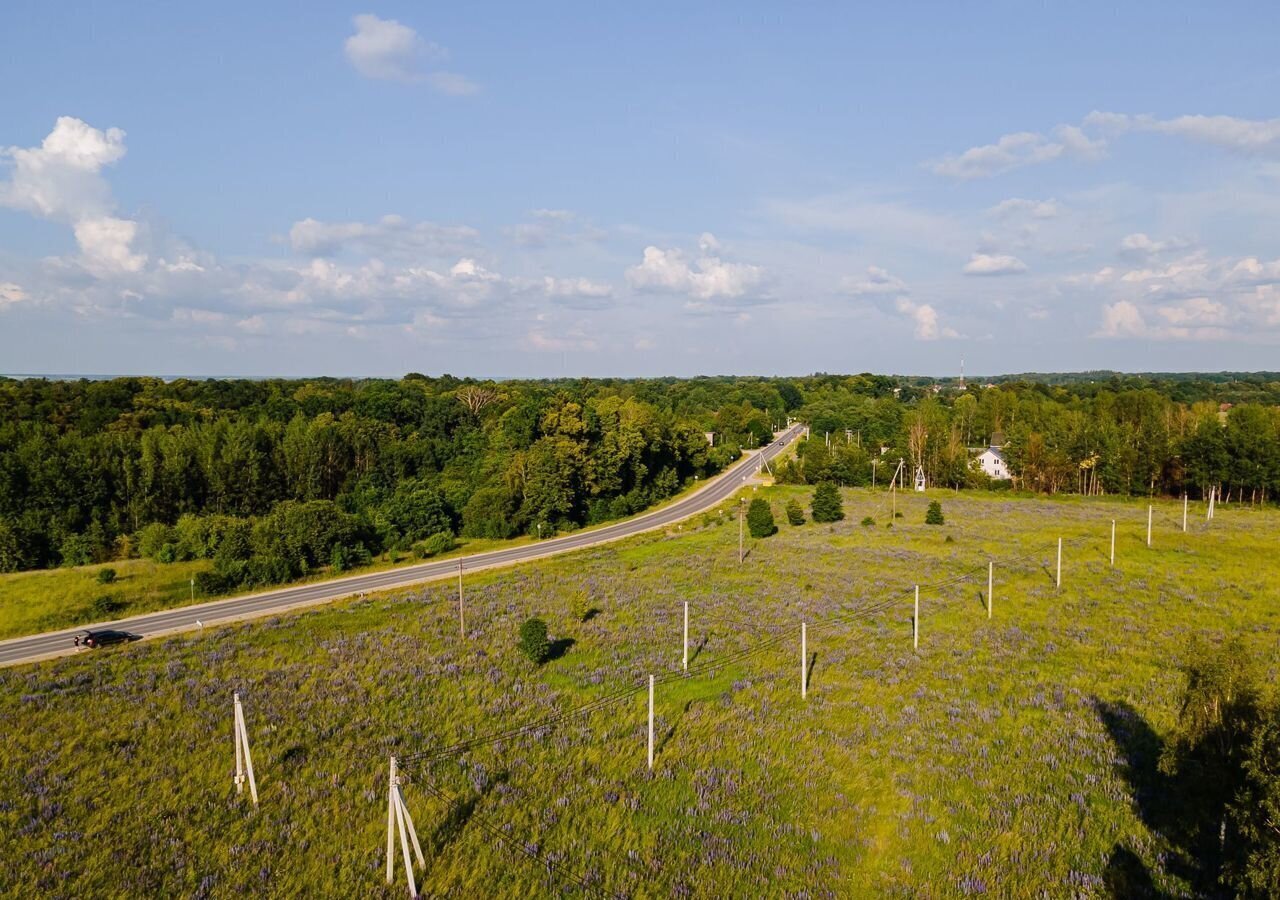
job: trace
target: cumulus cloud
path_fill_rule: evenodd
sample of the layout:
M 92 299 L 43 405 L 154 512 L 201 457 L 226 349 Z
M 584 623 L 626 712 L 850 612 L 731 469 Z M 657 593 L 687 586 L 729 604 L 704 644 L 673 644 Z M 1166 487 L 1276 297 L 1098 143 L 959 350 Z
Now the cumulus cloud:
M 680 249 L 662 249 L 652 245 L 645 248 L 642 263 L 626 270 L 626 280 L 636 290 L 683 294 L 698 300 L 727 299 L 741 298 L 761 287 L 766 271 L 760 266 L 742 263 L 725 262 L 716 254 L 720 246 L 712 234 L 704 233 L 699 240 L 700 256 L 691 262 Z
M 448 54 L 444 48 L 422 39 L 414 29 L 393 19 L 383 19 L 367 13 L 354 16 L 352 22 L 356 30 L 344 43 L 344 53 L 355 70 L 367 78 L 412 83 L 425 83 L 441 93 L 457 96 L 475 93 L 480 88 L 473 82 L 460 74 L 444 71 L 426 71 L 427 64 L 447 60 Z
M 133 248 L 139 230 L 136 222 L 114 216 L 115 203 L 109 186 L 101 173 L 103 168 L 119 161 L 125 154 L 125 133 L 116 127 L 101 131 L 76 118 L 67 116 L 57 118 L 54 128 L 36 148 L 11 147 L 0 152 L 13 166 L 9 180 L 0 183 L 0 204 L 72 226 L 86 268 L 97 274 L 118 270 L 132 272 L 146 264 L 146 255 Z
M 932 341 L 940 338 L 956 338 L 960 335 L 953 329 L 949 327 L 940 327 L 938 315 L 934 307 L 928 304 L 918 304 L 904 297 L 900 297 L 895 302 L 895 307 L 898 312 L 910 318 L 914 325 L 914 336 L 919 340 Z
M 999 276 L 1023 273 L 1027 271 L 1027 266 L 1015 256 L 999 254 L 974 253 L 962 269 L 963 274 L 971 276 Z
M 398 215 L 388 215 L 375 222 L 324 222 L 309 218 L 294 223 L 289 232 L 289 243 L 294 251 L 309 256 L 333 256 L 348 250 L 375 255 L 406 256 L 451 256 L 466 252 L 476 244 L 480 234 L 469 226 L 448 226 L 427 222 L 411 222 Z
M 1163 120 L 1147 114 L 1133 115 L 1096 111 L 1085 117 L 1085 125 L 1116 132 L 1135 131 L 1166 134 L 1213 145 L 1244 155 L 1280 156 L 1280 119 L 1257 120 L 1221 115 L 1185 115 Z
M 875 266 L 868 266 L 865 278 L 846 277 L 842 280 L 841 285 L 843 291 L 854 296 L 894 296 L 909 293 L 906 283 L 901 279 L 892 275 L 885 269 Z

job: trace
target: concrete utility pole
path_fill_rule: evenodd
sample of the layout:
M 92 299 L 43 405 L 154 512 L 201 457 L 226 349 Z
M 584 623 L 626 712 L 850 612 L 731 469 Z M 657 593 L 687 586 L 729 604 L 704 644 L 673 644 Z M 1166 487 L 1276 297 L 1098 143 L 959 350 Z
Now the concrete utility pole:
M 1058 538 L 1057 553 L 1057 564 L 1056 587 L 1060 589 L 1061 585 L 1062 557 L 1062 537 Z
M 1114 568 L 1115 554 L 1116 522 L 1113 518 L 1111 525 L 1110 557 L 1110 564 Z
M 1182 521 L 1182 530 L 1184 534 L 1187 532 L 1187 521 L 1189 500 L 1188 496 L 1184 491 L 1184 505 Z
M 683 634 L 683 670 L 687 672 L 688 668 L 688 640 L 689 612 L 688 603 L 686 600 L 683 605 L 684 609 Z
M 1152 532 L 1153 510 L 1153 506 L 1149 504 L 1148 511 L 1147 543 L 1149 549 L 1152 545 Z
M 650 674 L 649 679 L 648 731 L 648 769 L 653 770 L 654 748 L 654 676 Z
M 993 592 L 993 561 L 989 561 L 988 581 L 987 606 L 988 618 L 992 618 Z
M 466 635 L 465 628 L 464 610 L 463 589 L 463 564 L 461 559 L 458 564 L 458 603 L 461 637 L 465 640 Z
M 415 827 L 403 797 L 396 758 L 391 755 L 390 760 L 388 805 L 388 822 L 386 848 L 386 883 L 391 885 L 394 875 L 394 854 L 395 836 L 398 832 L 410 895 L 413 900 L 417 900 L 418 895 L 410 852 L 410 840 L 419 865 L 425 865 L 425 861 Z
M 915 595 L 913 625 L 913 649 L 918 650 L 919 622 L 919 585 L 915 585 Z
M 740 512 L 739 519 L 739 563 L 742 564 L 744 560 L 744 534 L 743 530 L 745 510 L 745 497 L 741 497 L 739 507 Z
M 807 623 L 802 622 L 801 631 L 801 691 L 802 699 L 807 698 L 807 666 L 808 662 L 807 647 Z
M 252 801 L 255 807 L 259 804 L 244 715 L 238 692 L 233 695 L 233 703 L 236 761 L 236 774 L 234 780 L 238 794 L 242 793 L 244 782 L 248 781 Z

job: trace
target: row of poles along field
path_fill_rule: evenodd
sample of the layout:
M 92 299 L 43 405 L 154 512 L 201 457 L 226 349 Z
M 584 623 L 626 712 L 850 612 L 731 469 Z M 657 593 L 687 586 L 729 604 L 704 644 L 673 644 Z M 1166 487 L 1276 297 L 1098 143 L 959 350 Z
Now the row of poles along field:
M 405 764 L 422 768 L 480 748 L 492 746 L 554 728 L 571 719 L 625 703 L 648 689 L 646 766 L 653 770 L 655 751 L 655 703 L 657 687 L 674 681 L 711 673 L 771 650 L 794 638 L 794 632 L 784 632 L 747 648 L 691 668 L 689 648 L 690 613 L 688 600 L 683 602 L 682 669 L 661 675 L 648 675 L 647 684 L 635 684 L 549 717 L 506 730 L 473 737 L 433 751 L 399 757 L 391 755 L 389 765 L 385 872 L 387 884 L 393 884 L 397 843 L 402 857 L 410 897 L 418 897 L 413 861 L 420 867 L 427 864 L 403 791 Z M 502 844 L 541 863 L 550 872 L 595 894 L 609 894 L 577 873 L 551 859 L 473 813 L 470 820 Z M 259 802 L 243 707 L 238 693 L 233 696 L 236 773 L 233 781 L 239 794 L 247 783 L 254 806 Z M 822 627 L 851 624 L 883 612 L 900 602 L 900 592 L 813 624 Z M 938 590 L 973 580 L 973 575 L 961 575 L 940 583 L 913 586 L 912 645 L 918 651 L 921 636 L 920 589 Z M 807 698 L 811 672 L 808 651 L 809 621 L 802 621 L 799 626 L 800 675 L 799 690 L 802 701 Z M 995 559 L 987 563 L 986 614 L 991 620 L 994 608 Z M 462 561 L 458 562 L 458 616 L 462 639 L 466 638 Z M 1062 588 L 1064 539 L 1057 538 L 1055 589 Z M 452 800 L 425 777 L 419 782 L 428 793 L 447 804 Z M 1148 505 L 1146 547 L 1153 547 L 1154 505 Z M 1117 522 L 1111 519 L 1109 564 L 1115 566 Z M 1216 490 L 1206 500 L 1205 521 L 1213 521 L 1216 509 Z M 1188 532 L 1189 500 L 1183 495 L 1181 532 Z M 1037 556 L 1035 551 L 1002 561 L 1002 565 L 1012 566 Z M 1065 546 L 1088 540 L 1080 537 Z M 746 557 L 739 551 L 739 564 Z M 892 504 L 896 516 L 896 496 Z

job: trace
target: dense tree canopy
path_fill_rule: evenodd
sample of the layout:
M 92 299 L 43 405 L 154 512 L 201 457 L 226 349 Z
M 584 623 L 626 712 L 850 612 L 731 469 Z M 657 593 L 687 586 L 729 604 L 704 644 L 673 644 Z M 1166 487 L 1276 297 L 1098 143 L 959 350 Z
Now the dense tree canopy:
M 497 538 L 570 529 L 634 513 L 721 469 L 744 449 L 763 446 L 790 415 L 811 425 L 811 437 L 777 473 L 789 483 L 886 484 L 902 459 L 907 479 L 919 465 L 932 485 L 986 486 L 971 457 L 999 432 L 1017 488 L 1048 492 L 1224 494 L 1227 498 L 1266 501 L 1280 485 L 1280 382 L 1273 376 L 1096 376 L 1008 379 L 971 389 L 875 375 L 747 378 L 485 382 L 412 374 L 401 380 L 163 380 L 148 378 L 66 381 L 0 379 L 0 571 L 105 560 L 140 553 L 168 558 L 216 557 L 223 532 L 234 533 L 224 558 L 272 551 L 253 535 L 285 503 L 302 504 L 307 514 L 290 513 L 297 528 L 324 508 L 351 518 L 332 533 L 355 553 L 405 548 L 441 532 Z M 297 539 L 288 548 L 288 568 L 329 564 L 334 550 Z M 222 517 L 171 533 L 185 518 Z

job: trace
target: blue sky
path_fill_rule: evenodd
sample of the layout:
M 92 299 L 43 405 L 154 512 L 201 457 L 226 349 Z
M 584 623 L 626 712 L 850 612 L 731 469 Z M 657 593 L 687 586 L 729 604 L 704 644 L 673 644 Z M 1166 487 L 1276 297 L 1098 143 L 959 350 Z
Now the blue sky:
M 53 4 L 8 3 L 0 51 L 0 371 L 92 373 L 602 375 L 856 371 L 971 373 L 1098 368 L 1202 370 L 1280 368 L 1280 66 L 1274 50 L 1280 6 L 1232 4 L 1229 14 L 1206 4 L 565 4 Z

